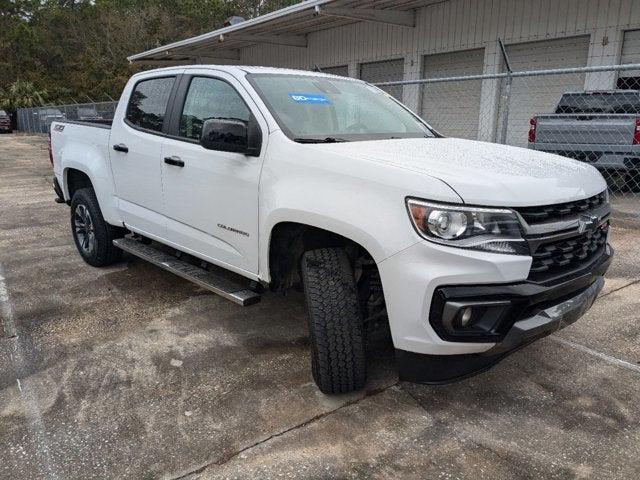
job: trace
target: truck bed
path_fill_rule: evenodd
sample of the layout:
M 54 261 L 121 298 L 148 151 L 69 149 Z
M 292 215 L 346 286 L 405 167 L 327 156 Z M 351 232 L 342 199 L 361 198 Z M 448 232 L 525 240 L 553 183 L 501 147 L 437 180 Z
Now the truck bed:
M 52 159 L 54 171 L 60 182 L 64 181 L 61 163 L 66 162 L 91 159 L 92 165 L 96 172 L 105 172 L 100 174 L 108 179 L 109 153 L 109 145 L 111 130 L 111 122 L 105 123 L 105 121 L 91 122 L 65 120 L 52 122 L 50 131 L 51 139 Z
M 113 123 L 113 119 L 88 120 L 66 120 L 57 120 L 53 123 L 62 124 L 74 124 L 87 126 L 92 127 L 103 128 L 110 129 Z

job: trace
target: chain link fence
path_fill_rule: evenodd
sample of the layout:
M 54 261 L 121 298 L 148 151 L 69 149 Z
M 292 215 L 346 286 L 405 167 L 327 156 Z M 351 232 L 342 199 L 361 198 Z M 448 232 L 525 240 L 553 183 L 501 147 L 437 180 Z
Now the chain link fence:
M 640 197 L 640 64 L 507 72 L 458 76 L 437 76 L 406 81 L 388 81 L 395 78 L 402 78 L 403 61 L 375 62 L 359 72 L 361 77 L 385 90 L 413 110 L 443 135 L 522 147 L 557 154 L 593 165 L 604 175 L 613 197 L 622 200 L 633 200 L 628 209 L 637 213 L 637 201 Z M 64 119 L 84 121 L 113 119 L 117 101 L 18 109 L 18 130 L 33 133 L 47 133 L 53 121 Z
M 640 65 L 617 65 L 613 66 L 506 72 L 486 75 L 426 78 L 407 81 L 371 81 L 407 105 L 444 136 L 486 141 L 527 148 L 557 154 L 593 165 L 601 172 L 607 181 L 612 196 L 636 200 L 632 209 L 637 210 L 637 201 L 640 197 Z
M 17 110 L 17 120 L 18 130 L 28 133 L 48 133 L 52 122 L 60 120 L 88 121 L 105 120 L 112 120 L 114 116 L 115 110 L 118 102 L 112 101 L 108 102 L 81 103 L 66 105 L 55 105 L 42 107 L 26 108 L 21 108 Z

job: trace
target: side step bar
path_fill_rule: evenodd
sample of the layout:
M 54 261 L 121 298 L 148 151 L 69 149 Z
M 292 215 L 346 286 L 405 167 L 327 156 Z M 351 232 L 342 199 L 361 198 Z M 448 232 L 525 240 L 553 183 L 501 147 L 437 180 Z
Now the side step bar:
M 131 254 L 141 258 L 157 266 L 175 274 L 227 299 L 242 306 L 248 306 L 259 302 L 261 298 L 260 294 L 212 272 L 181 260 L 169 254 L 129 237 L 112 240 L 115 246 Z

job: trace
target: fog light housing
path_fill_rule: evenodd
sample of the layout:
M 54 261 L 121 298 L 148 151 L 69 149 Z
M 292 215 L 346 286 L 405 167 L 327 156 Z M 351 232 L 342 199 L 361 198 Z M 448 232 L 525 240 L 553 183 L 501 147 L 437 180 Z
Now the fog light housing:
M 499 334 L 498 330 L 502 320 L 508 313 L 512 306 L 512 302 L 505 300 L 472 301 L 462 300 L 450 300 L 445 302 L 441 311 L 441 316 L 438 323 L 444 330 L 446 336 L 471 338 L 474 337 L 485 337 Z M 438 319 L 431 317 L 432 323 Z

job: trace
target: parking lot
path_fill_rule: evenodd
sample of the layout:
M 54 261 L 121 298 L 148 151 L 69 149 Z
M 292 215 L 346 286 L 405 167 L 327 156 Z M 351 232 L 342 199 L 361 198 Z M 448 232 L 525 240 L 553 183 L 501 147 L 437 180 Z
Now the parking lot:
M 572 326 L 519 351 L 485 374 L 444 387 L 398 383 L 391 349 L 373 354 L 366 392 L 331 398 L 320 393 L 312 382 L 309 366 L 305 305 L 301 294 L 266 294 L 258 305 L 243 309 L 169 273 L 130 257 L 114 267 L 98 270 L 85 264 L 76 252 L 68 226 L 69 208 L 55 203 L 45 138 L 2 134 L 0 140 L 0 308 L 4 333 L 0 341 L 0 479 L 57 479 L 262 478 L 281 477 L 326 478 L 637 478 L 640 462 L 640 223 L 634 220 L 634 205 L 626 205 L 611 233 L 616 255 L 605 289 L 590 312 Z

